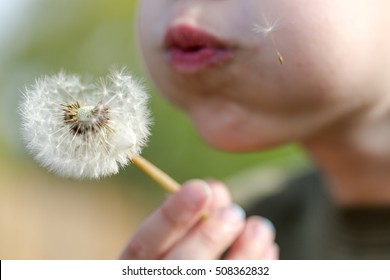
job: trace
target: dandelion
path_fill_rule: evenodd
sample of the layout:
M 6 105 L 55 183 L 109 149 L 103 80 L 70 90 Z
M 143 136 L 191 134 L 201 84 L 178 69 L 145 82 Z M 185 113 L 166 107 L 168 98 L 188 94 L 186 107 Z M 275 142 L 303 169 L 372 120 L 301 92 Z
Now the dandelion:
M 263 17 L 264 25 L 260 25 L 256 23 L 253 24 L 253 28 L 252 29 L 255 33 L 260 34 L 265 38 L 268 36 L 270 36 L 272 44 L 278 57 L 280 64 L 283 64 L 284 62 L 283 56 L 281 54 L 276 45 L 275 39 L 273 35 L 273 31 L 277 30 L 279 26 L 279 21 L 278 19 L 276 20 L 272 23 L 270 23 L 266 16 L 263 13 Z
M 36 80 L 35 84 L 25 89 L 24 94 L 24 99 L 21 105 L 22 127 L 22 132 L 27 147 L 41 165 L 62 176 L 77 178 L 98 178 L 115 174 L 124 166 L 132 162 L 170 192 L 177 191 L 179 184 L 139 155 L 146 144 L 150 133 L 150 114 L 147 107 L 148 98 L 141 83 L 123 70 L 112 70 L 107 78 L 102 79 L 97 83 L 83 83 L 79 76 L 67 74 L 63 72 L 53 76 L 45 76 Z

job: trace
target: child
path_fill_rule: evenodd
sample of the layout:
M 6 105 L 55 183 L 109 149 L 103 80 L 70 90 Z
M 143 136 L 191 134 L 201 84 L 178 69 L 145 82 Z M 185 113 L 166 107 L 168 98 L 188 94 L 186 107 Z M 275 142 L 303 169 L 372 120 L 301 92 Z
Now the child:
M 295 182 L 286 191 L 255 206 L 256 214 L 271 219 L 278 230 L 277 243 L 272 225 L 267 219 L 255 215 L 245 219 L 239 206 L 233 206 L 225 186 L 220 182 L 194 180 L 185 184 L 181 191 L 173 195 L 143 223 L 122 254 L 122 258 L 139 259 L 209 259 L 220 258 L 224 251 L 230 248 L 224 256 L 229 259 L 246 259 L 277 258 L 279 249 L 282 258 L 318 259 L 323 258 L 390 258 L 390 85 L 388 78 L 390 74 L 389 1 L 385 0 L 293 0 L 186 0 L 141 0 L 139 10 L 139 38 L 146 65 L 152 79 L 162 94 L 187 113 L 201 136 L 215 148 L 230 151 L 257 151 L 294 141 L 300 143 L 320 169 L 324 178 L 315 173 Z M 203 213 L 209 213 L 208 219 L 200 219 Z

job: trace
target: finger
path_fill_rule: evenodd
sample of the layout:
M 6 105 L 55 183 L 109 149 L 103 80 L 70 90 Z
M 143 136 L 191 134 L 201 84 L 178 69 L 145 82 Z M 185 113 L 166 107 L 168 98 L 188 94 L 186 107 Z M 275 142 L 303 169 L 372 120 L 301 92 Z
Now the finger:
M 275 260 L 279 259 L 279 247 L 275 242 L 268 251 L 265 256 L 265 259 L 268 260 Z
M 181 190 L 171 196 L 164 202 L 162 206 L 149 216 L 143 223 L 135 235 L 129 243 L 120 257 L 122 259 L 157 259 L 186 234 L 189 229 L 198 221 L 201 215 L 209 205 L 211 198 L 211 192 L 207 183 L 200 180 L 194 180 L 185 184 Z
M 220 209 L 221 208 L 225 208 L 231 205 L 232 203 L 232 199 L 229 191 L 225 185 L 224 183 L 211 179 L 206 180 L 206 181 L 209 185 L 211 189 L 212 193 L 212 199 L 210 205 L 210 210 Z
M 247 221 L 244 229 L 241 234 L 235 242 L 225 258 L 230 259 L 236 260 L 240 259 L 248 260 L 276 258 L 278 254 L 277 253 L 274 241 L 275 235 L 275 231 L 273 226 L 271 222 L 267 219 L 256 216 L 251 216 Z
M 188 235 L 179 242 L 163 259 L 217 259 L 226 250 L 237 237 L 244 226 L 245 222 L 245 214 L 242 208 L 236 205 L 233 205 L 227 208 L 213 211 L 208 218 L 195 226 Z

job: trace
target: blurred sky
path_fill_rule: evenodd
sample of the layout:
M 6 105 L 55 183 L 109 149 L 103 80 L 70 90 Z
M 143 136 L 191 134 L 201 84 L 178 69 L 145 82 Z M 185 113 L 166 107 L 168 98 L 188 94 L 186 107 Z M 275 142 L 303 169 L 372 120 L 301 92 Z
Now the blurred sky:
M 16 46 L 12 42 L 17 36 L 17 31 L 27 14 L 29 9 L 35 0 L 0 0 L 0 89 L 4 91 L 0 93 L 0 144 L 5 142 L 6 147 L 10 147 L 14 150 L 18 150 L 20 143 L 14 141 L 18 138 L 18 130 L 15 126 L 16 121 L 9 120 L 9 116 L 15 116 L 13 106 L 10 106 L 11 103 L 17 107 L 17 98 L 10 92 L 16 92 L 9 89 L 14 84 L 11 82 L 4 82 L 9 80 L 11 75 L 8 75 L 6 67 L 9 57 L 12 56 Z
M 15 30 L 21 22 L 21 21 L 28 11 L 29 7 L 35 0 L 0 0 L 0 52 L 1 56 L 0 57 L 0 61 L 2 61 L 7 53 L 11 49 L 7 48 L 8 42 L 12 37 L 12 34 L 14 34 Z
M 7 37 L 5 35 L 11 31 L 13 27 L 8 25 L 17 22 L 17 14 L 22 15 L 24 9 L 28 3 L 32 1 L 33 0 L 0 0 L 0 39 L 2 40 Z

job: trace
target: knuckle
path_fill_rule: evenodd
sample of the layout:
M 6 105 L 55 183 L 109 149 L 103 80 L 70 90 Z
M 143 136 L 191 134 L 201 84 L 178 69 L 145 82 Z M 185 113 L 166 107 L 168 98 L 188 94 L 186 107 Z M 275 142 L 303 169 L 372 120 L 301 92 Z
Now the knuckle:
M 130 259 L 146 259 L 147 257 L 146 249 L 144 243 L 141 239 L 137 238 L 134 238 L 129 244 L 126 249 L 126 254 L 124 255 Z
M 221 241 L 225 239 L 225 237 L 221 238 L 221 236 L 218 231 L 212 230 L 208 228 L 205 228 L 200 231 L 200 239 L 202 243 L 203 241 L 204 246 L 208 248 L 217 246 Z
M 178 229 L 184 228 L 185 226 L 185 222 L 180 219 L 181 213 L 174 213 L 170 207 L 166 204 L 165 204 L 161 207 L 160 212 L 163 220 L 164 220 L 168 227 Z

